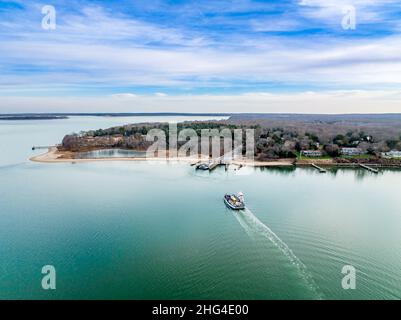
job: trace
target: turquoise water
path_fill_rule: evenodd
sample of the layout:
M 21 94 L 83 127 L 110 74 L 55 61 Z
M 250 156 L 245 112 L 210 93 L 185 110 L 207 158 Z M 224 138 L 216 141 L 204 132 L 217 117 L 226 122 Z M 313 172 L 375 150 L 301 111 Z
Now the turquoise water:
M 31 151 L 32 145 L 47 145 L 59 142 L 64 134 L 80 130 L 102 128 L 123 123 L 149 120 L 122 118 L 74 118 L 66 120 L 0 122 L 0 298 L 79 299 L 109 298 L 138 299 L 396 299 L 401 297 L 401 200 L 399 194 L 401 171 L 383 171 L 376 175 L 360 170 L 331 170 L 325 175 L 309 169 L 258 169 L 244 168 L 238 171 L 217 168 L 213 173 L 196 171 L 187 164 L 134 162 L 113 162 L 45 164 L 28 162 L 29 157 L 44 150 Z M 237 213 L 226 208 L 222 200 L 223 193 L 244 191 L 248 209 Z M 57 290 L 44 292 L 41 287 L 41 267 L 50 264 L 57 269 Z M 343 265 L 353 265 L 357 270 L 356 290 L 344 290 L 341 286 Z

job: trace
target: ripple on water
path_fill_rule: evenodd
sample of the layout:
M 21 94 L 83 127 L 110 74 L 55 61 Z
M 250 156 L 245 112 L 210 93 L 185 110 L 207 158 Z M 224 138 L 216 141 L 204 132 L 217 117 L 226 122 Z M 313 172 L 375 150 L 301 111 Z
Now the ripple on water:
M 297 270 L 299 275 L 303 280 L 310 291 L 314 294 L 315 298 L 319 299 L 324 298 L 320 290 L 306 266 L 294 253 L 288 246 L 285 242 L 284 242 L 268 227 L 259 220 L 249 209 L 246 209 L 234 214 L 240 224 L 251 238 L 256 239 L 257 237 L 262 238 L 271 242 L 288 260 Z
M 361 254 L 361 250 L 354 249 L 337 242 L 333 239 L 328 238 L 324 235 L 313 231 L 308 228 L 296 227 L 291 227 L 287 225 L 274 225 L 277 232 L 296 248 L 299 253 L 311 268 L 314 274 L 320 274 L 320 279 L 329 278 L 333 279 L 333 275 L 338 274 L 338 277 L 334 277 L 338 284 L 334 285 L 325 286 L 325 292 L 328 297 L 333 296 L 337 296 L 341 291 L 341 280 L 344 275 L 341 274 L 342 267 L 349 264 L 353 265 L 357 271 L 358 296 L 370 299 L 399 299 L 400 297 L 398 270 L 395 270 L 374 256 L 366 254 Z

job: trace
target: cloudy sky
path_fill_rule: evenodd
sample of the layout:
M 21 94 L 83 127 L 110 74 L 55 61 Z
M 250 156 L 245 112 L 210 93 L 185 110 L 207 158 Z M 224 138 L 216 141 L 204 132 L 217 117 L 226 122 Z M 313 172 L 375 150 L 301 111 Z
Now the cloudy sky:
M 76 0 L 12 1 L 0 0 L 0 113 L 25 112 L 237 112 L 362 113 L 401 112 L 401 0 L 280 0 L 267 1 L 245 0 L 189 0 L 185 1 L 150 0 L 92 1 Z M 56 10 L 56 30 L 47 30 L 42 27 L 42 7 L 51 4 Z M 350 20 L 354 8 L 356 20 L 354 29 Z

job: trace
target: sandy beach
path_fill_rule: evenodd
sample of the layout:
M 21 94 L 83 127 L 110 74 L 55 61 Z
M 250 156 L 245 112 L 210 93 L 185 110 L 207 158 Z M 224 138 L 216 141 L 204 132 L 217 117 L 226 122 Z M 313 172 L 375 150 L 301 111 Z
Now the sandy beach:
M 107 161 L 143 161 L 178 162 L 195 163 L 199 161 L 208 161 L 208 159 L 195 158 L 191 157 L 171 157 L 167 158 L 151 157 L 122 157 L 81 159 L 74 158 L 74 152 L 64 151 L 59 151 L 56 147 L 52 147 L 45 153 L 31 157 L 29 160 L 34 162 L 45 163 L 75 163 Z M 266 162 L 258 161 L 254 161 L 247 159 L 241 160 L 235 160 L 231 162 L 231 164 L 241 166 L 264 167 L 284 167 L 293 166 L 293 161 L 290 159 L 286 159 L 275 161 Z
M 29 158 L 29 161 L 43 163 L 75 163 L 98 162 L 125 161 L 137 162 L 140 161 L 163 162 L 179 162 L 194 165 L 203 162 L 207 162 L 211 159 L 205 158 L 201 158 L 187 157 L 183 156 L 162 158 L 158 157 L 115 157 L 83 158 L 75 158 L 76 154 L 75 152 L 67 151 L 60 151 L 55 147 L 50 147 L 47 152 Z M 259 167 L 291 167 L 296 166 L 305 167 L 309 167 L 313 164 L 324 167 L 330 167 L 334 166 L 339 167 L 348 167 L 353 168 L 359 165 L 356 163 L 338 163 L 333 159 L 307 159 L 297 160 L 294 162 L 295 159 L 279 159 L 271 161 L 260 161 L 243 158 L 244 159 L 236 159 L 229 162 L 230 165 L 238 166 Z M 369 166 L 380 167 L 387 167 L 391 168 L 395 167 L 399 168 L 399 164 L 391 165 L 384 165 L 379 163 L 375 164 L 370 163 Z

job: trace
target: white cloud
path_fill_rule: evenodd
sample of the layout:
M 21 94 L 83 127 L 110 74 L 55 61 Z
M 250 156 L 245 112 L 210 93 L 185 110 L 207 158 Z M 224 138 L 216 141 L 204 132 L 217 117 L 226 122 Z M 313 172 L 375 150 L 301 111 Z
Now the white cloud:
M 65 97 L 61 99 L 57 97 L 36 97 L 32 96 L 22 97 L 16 96 L 0 97 L 0 110 L 6 113 L 19 112 L 32 112 L 33 105 L 36 112 L 110 112 L 110 109 L 114 112 L 189 112 L 214 113 L 218 112 L 241 113 L 255 112 L 266 113 L 390 113 L 401 113 L 400 101 L 401 97 L 401 91 L 397 90 L 381 91 L 348 90 L 350 91 L 335 91 L 313 92 L 308 91 L 290 94 L 281 94 L 265 92 L 254 92 L 238 95 L 189 95 L 156 97 L 152 95 L 142 95 L 135 98 L 135 105 L 131 99 L 115 99 L 115 97 Z
M 118 99 L 133 99 L 139 97 L 135 94 L 129 93 L 121 93 L 117 94 L 113 94 L 112 97 Z
M 373 23 L 386 22 L 387 12 L 384 15 L 383 10 L 386 6 L 399 4 L 401 0 L 300 0 L 299 3 L 300 7 L 307 10 L 300 10 L 307 17 L 320 20 L 323 23 L 329 25 L 339 25 L 344 14 L 343 9 L 351 7 L 355 7 L 358 23 Z
M 224 33 L 218 38 L 207 32 L 200 33 L 197 28 L 164 27 L 114 12 L 110 13 L 99 7 L 83 7 L 82 11 L 59 16 L 57 30 L 49 33 L 35 27 L 30 17 L 17 14 L 6 21 L 0 19 L 0 113 L 10 109 L 23 110 L 29 103 L 21 96 L 31 97 L 36 109 L 42 101 L 46 107 L 52 110 L 50 100 L 56 108 L 70 108 L 64 95 L 60 98 L 33 98 L 42 94 L 54 95 L 58 92 L 91 89 L 107 93 L 123 91 L 119 87 L 130 88 L 152 86 L 168 93 L 169 88 L 230 88 L 233 93 L 237 87 L 252 87 L 261 84 L 289 84 L 295 87 L 360 88 L 373 87 L 377 90 L 401 85 L 401 38 L 400 34 L 379 38 L 348 38 L 301 36 L 292 38 L 265 36 L 260 33 Z M 320 104 L 336 106 L 333 112 L 344 110 L 344 102 L 338 102 L 347 96 L 346 105 L 352 110 L 362 110 L 362 99 L 367 106 L 374 100 L 377 110 L 395 110 L 397 106 L 386 95 L 383 104 L 378 104 L 377 99 L 363 91 L 363 97 L 353 91 L 351 100 L 350 92 L 340 93 L 322 94 L 318 92 L 283 96 L 271 93 L 251 93 L 239 96 L 174 96 L 159 92 L 145 98 L 132 93 L 119 93 L 105 99 L 85 98 L 70 98 L 77 103 L 76 111 L 85 107 L 85 102 L 102 107 L 109 106 L 112 110 L 129 108 L 131 99 L 144 111 L 155 111 L 168 106 L 188 111 L 184 105 L 191 106 L 198 111 L 215 108 L 230 111 L 231 107 L 239 111 L 246 109 L 247 102 L 252 102 L 252 108 L 261 112 L 283 109 L 302 111 L 297 109 L 294 98 L 303 101 L 300 105 L 311 111 L 311 106 Z M 381 15 L 381 10 L 376 10 L 384 1 L 340 0 L 302 0 L 298 9 L 305 15 L 300 17 L 284 16 L 282 20 L 251 20 L 252 31 L 290 31 L 302 26 L 302 17 L 311 17 L 323 22 L 341 24 L 337 17 L 343 13 L 338 9 L 340 5 L 355 4 L 358 8 L 358 18 L 372 21 Z M 224 9 L 228 12 L 246 12 L 251 2 L 244 0 Z M 200 7 L 207 12 L 219 12 L 225 5 L 211 3 Z M 397 1 L 383 0 L 392 4 Z
M 154 85 L 170 87 L 177 86 L 235 86 L 238 79 L 251 83 L 266 82 L 288 82 L 306 84 L 353 86 L 375 85 L 379 87 L 401 84 L 401 36 L 392 36 L 382 39 L 360 40 L 334 40 L 317 43 L 314 39 L 265 44 L 266 49 L 250 47 L 243 50 L 236 48 L 219 49 L 207 48 L 198 49 L 133 47 L 102 44 L 68 43 L 55 43 L 34 40 L 23 42 L 12 40 L 5 40 L 0 43 L 0 49 L 3 62 L 0 86 L 24 90 L 29 87 L 42 86 L 78 86 L 82 85 L 115 86 L 139 86 Z M 18 61 L 19 65 L 30 64 L 43 71 L 35 73 L 21 73 L 7 72 L 7 68 Z
M 293 31 L 297 30 L 302 29 L 302 25 L 297 19 L 288 17 L 276 17 L 278 18 L 273 18 L 253 20 L 250 23 L 253 31 L 258 32 L 272 32 L 289 31 Z
M 379 39 L 348 39 L 336 40 L 324 38 L 317 42 L 315 37 L 290 39 L 269 37 L 261 38 L 248 36 L 227 41 L 218 45 L 204 36 L 200 37 L 174 29 L 164 28 L 116 14 L 112 16 L 99 7 L 84 7 L 81 14 L 69 14 L 54 33 L 25 33 L 21 28 L 28 29 L 26 25 L 17 28 L 17 37 L 9 37 L 0 41 L 0 50 L 2 59 L 0 85 L 13 89 L 25 90 L 36 85 L 53 87 L 58 86 L 102 85 L 109 86 L 144 86 L 149 85 L 168 86 L 235 86 L 238 80 L 250 82 L 287 82 L 307 84 L 348 85 L 358 86 L 367 84 L 384 85 L 401 83 L 401 36 L 395 36 Z M 272 21 L 268 24 L 254 20 L 253 25 L 256 31 L 277 31 L 295 28 L 298 22 L 289 18 L 282 21 Z M 310 7 L 315 6 L 324 8 L 334 6 L 337 1 L 303 0 L 301 5 Z M 40 72 L 14 72 L 22 66 L 40 70 Z M 151 46 L 147 43 L 161 41 L 164 46 Z M 372 1 L 350 1 L 356 3 L 378 4 Z M 339 3 L 349 3 L 344 0 Z

